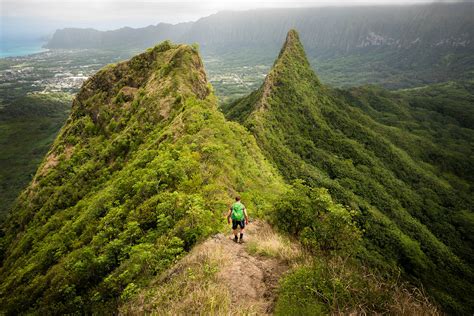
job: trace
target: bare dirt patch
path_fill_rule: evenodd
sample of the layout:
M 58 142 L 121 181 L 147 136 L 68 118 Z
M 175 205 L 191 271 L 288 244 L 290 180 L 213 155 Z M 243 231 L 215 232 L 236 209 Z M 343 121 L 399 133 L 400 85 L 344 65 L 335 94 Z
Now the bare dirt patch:
M 264 230 L 269 230 L 268 225 L 260 221 L 256 221 L 248 225 L 244 235 L 245 244 L 241 244 L 235 243 L 232 239 L 233 235 L 225 236 L 221 234 L 214 237 L 210 242 L 215 242 L 219 244 L 223 251 L 227 256 L 226 264 L 220 272 L 218 276 L 227 287 L 230 293 L 232 305 L 238 307 L 243 311 L 252 311 L 258 313 L 259 315 L 272 313 L 276 299 L 278 281 L 281 275 L 289 269 L 288 264 L 279 258 L 252 254 L 247 250 L 246 243 L 257 242 Z M 237 308 L 236 313 L 239 313 Z
M 166 272 L 152 282 L 148 288 L 143 290 L 131 300 L 119 308 L 119 315 L 141 315 L 145 314 L 160 315 L 269 315 L 273 313 L 277 295 L 278 280 L 289 268 L 288 259 L 296 254 L 291 244 L 285 243 L 281 236 L 275 233 L 267 223 L 260 221 L 256 221 L 247 226 L 244 239 L 247 241 L 243 244 L 234 243 L 230 229 L 228 234 L 218 234 L 197 245 L 192 251 Z

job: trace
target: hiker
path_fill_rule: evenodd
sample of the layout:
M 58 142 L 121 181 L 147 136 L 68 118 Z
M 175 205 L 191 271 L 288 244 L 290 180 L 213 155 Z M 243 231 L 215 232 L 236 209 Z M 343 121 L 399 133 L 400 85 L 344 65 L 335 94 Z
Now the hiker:
M 232 204 L 227 215 L 227 219 L 229 224 L 230 224 L 232 218 L 232 226 L 234 237 L 234 242 L 243 243 L 243 236 L 245 225 L 248 225 L 248 217 L 247 212 L 245 206 L 241 202 L 239 196 L 235 197 L 236 202 Z M 237 234 L 237 227 L 240 226 L 240 238 L 238 238 Z

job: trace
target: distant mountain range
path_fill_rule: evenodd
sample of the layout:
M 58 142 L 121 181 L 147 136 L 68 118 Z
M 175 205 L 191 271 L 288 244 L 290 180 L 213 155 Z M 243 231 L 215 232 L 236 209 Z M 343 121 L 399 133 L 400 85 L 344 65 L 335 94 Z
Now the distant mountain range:
M 119 50 L 132 49 L 136 50 L 152 46 L 166 38 L 176 42 L 198 43 L 205 60 L 213 54 L 231 62 L 238 56 L 251 63 L 263 63 L 270 64 L 275 57 L 288 29 L 293 28 L 300 30 L 301 39 L 307 50 L 309 59 L 312 64 L 318 63 L 318 69 L 323 80 L 331 84 L 347 86 L 364 83 L 380 83 L 391 88 L 411 86 L 463 77 L 472 77 L 474 70 L 473 52 L 474 48 L 474 3 L 459 3 L 443 4 L 438 3 L 429 5 L 336 7 L 289 9 L 265 9 L 235 12 L 222 12 L 191 22 L 173 25 L 161 23 L 155 26 L 135 29 L 129 27 L 111 31 L 99 31 L 92 29 L 58 29 L 46 46 L 52 49 L 86 48 Z
M 226 11 L 202 18 L 195 22 L 181 23 L 176 25 L 161 23 L 155 26 L 134 29 L 127 27 L 112 31 L 99 31 L 92 29 L 79 29 L 69 28 L 56 31 L 46 47 L 51 48 L 143 48 L 151 46 L 164 39 L 187 43 L 198 42 L 203 50 L 222 50 L 226 51 L 244 46 L 273 47 L 278 48 L 289 27 L 294 27 L 300 30 L 302 41 L 310 54 L 327 57 L 384 48 L 397 49 L 413 49 L 427 47 L 440 49 L 444 48 L 462 50 L 474 48 L 474 3 L 469 3 L 405 6 L 339 7 L 292 9 L 267 9 L 236 12 Z

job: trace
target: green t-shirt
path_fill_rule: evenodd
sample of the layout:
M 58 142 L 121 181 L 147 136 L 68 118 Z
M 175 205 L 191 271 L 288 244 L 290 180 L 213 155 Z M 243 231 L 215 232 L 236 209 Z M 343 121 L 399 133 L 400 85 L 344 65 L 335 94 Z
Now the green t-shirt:
M 244 219 L 244 212 L 245 206 L 240 202 L 236 202 L 232 205 L 231 210 L 232 208 L 231 218 L 234 220 L 240 221 Z

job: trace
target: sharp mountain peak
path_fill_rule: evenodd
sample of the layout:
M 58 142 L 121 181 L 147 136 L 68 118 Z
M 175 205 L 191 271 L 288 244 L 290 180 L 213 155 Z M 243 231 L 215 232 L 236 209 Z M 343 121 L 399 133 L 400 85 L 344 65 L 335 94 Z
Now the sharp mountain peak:
M 286 39 L 284 43 L 280 52 L 277 60 L 281 58 L 284 54 L 289 53 L 296 53 L 305 55 L 304 54 L 304 50 L 300 40 L 298 32 L 294 29 L 290 29 L 287 34 Z
M 318 77 L 312 69 L 308 60 L 303 46 L 300 40 L 298 32 L 294 29 L 290 29 L 287 34 L 286 39 L 272 68 L 267 76 L 263 85 L 263 98 L 265 98 L 272 89 L 271 87 L 280 86 L 289 86 L 288 88 L 298 82 L 308 82 L 314 87 L 319 87 L 321 84 Z

